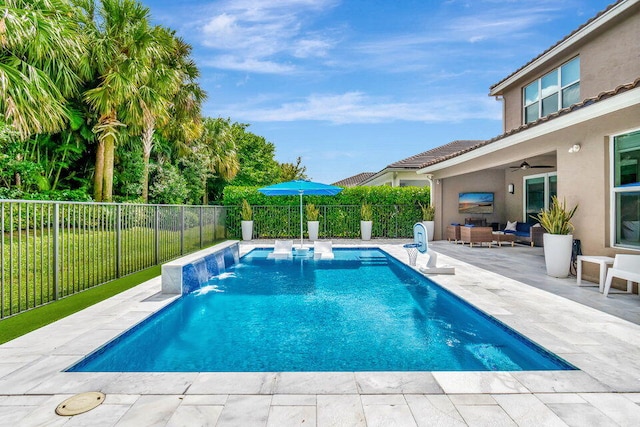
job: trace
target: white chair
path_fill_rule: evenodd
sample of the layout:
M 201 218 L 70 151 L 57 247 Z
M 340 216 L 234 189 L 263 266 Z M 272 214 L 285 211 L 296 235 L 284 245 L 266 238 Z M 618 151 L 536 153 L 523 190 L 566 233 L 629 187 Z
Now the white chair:
M 274 246 L 274 250 L 272 253 L 268 254 L 267 258 L 282 259 L 287 259 L 293 256 L 292 248 L 293 250 L 293 240 L 276 240 Z
M 332 241 L 314 241 L 314 248 L 313 246 L 314 258 L 316 260 L 330 260 L 334 259 L 334 255 L 332 249 Z
M 627 292 L 632 293 L 632 285 L 634 281 L 640 285 L 640 255 L 622 254 L 616 254 L 614 260 L 613 267 L 608 270 L 604 288 L 604 295 L 607 296 L 611 286 L 613 278 L 616 277 L 627 281 Z
M 455 267 L 451 266 L 437 266 L 437 253 L 431 250 L 427 250 L 427 254 L 429 257 L 426 266 L 417 268 L 422 274 L 455 274 Z

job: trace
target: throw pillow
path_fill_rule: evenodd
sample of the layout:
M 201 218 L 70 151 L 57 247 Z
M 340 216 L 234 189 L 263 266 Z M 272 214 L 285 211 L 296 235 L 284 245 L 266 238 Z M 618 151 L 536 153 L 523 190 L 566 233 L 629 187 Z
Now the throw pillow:
M 505 228 L 505 231 L 516 231 L 516 229 L 517 221 L 512 222 L 508 221 L 507 220 L 507 224 Z

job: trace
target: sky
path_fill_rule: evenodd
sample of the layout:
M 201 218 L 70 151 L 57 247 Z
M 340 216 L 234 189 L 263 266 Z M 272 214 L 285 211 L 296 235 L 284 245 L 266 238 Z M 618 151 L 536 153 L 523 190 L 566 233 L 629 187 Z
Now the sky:
M 502 80 L 602 10 L 615 0 L 205 0 L 140 0 L 150 9 L 153 22 L 173 29 L 193 47 L 193 56 L 201 72 L 200 84 L 209 94 L 203 109 L 204 116 L 229 118 L 233 121 L 249 124 L 249 131 L 264 137 L 276 146 L 276 161 L 294 163 L 299 156 L 313 181 L 331 183 L 362 172 L 377 172 L 394 162 L 458 139 L 488 139 L 502 133 L 502 104 L 488 94 L 490 86 Z

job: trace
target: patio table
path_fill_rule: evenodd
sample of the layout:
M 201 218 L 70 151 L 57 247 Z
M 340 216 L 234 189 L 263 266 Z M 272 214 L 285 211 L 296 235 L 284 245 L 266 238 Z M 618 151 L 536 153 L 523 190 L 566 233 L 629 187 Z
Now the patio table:
M 591 285 L 582 285 L 582 262 L 589 262 L 599 264 L 600 268 L 599 277 L 599 290 L 602 294 L 608 266 L 613 266 L 614 258 L 603 256 L 591 256 L 577 255 L 577 286 L 593 286 Z
M 494 231 L 492 234 L 497 243 L 501 248 L 501 242 L 510 242 L 512 247 L 516 246 L 515 245 L 516 236 L 514 234 L 501 232 L 502 231 Z

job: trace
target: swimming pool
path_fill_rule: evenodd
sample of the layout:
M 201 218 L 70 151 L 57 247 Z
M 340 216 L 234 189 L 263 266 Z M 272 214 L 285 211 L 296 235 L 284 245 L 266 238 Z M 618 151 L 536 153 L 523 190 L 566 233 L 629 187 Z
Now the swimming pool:
M 269 250 L 255 250 L 241 258 L 240 262 L 211 280 L 198 290 L 182 297 L 78 363 L 68 370 L 87 372 L 266 372 L 289 371 L 485 371 L 566 370 L 575 368 L 460 299 L 378 249 L 335 249 L 336 258 L 331 261 L 314 261 L 312 256 L 280 260 L 267 259 Z

